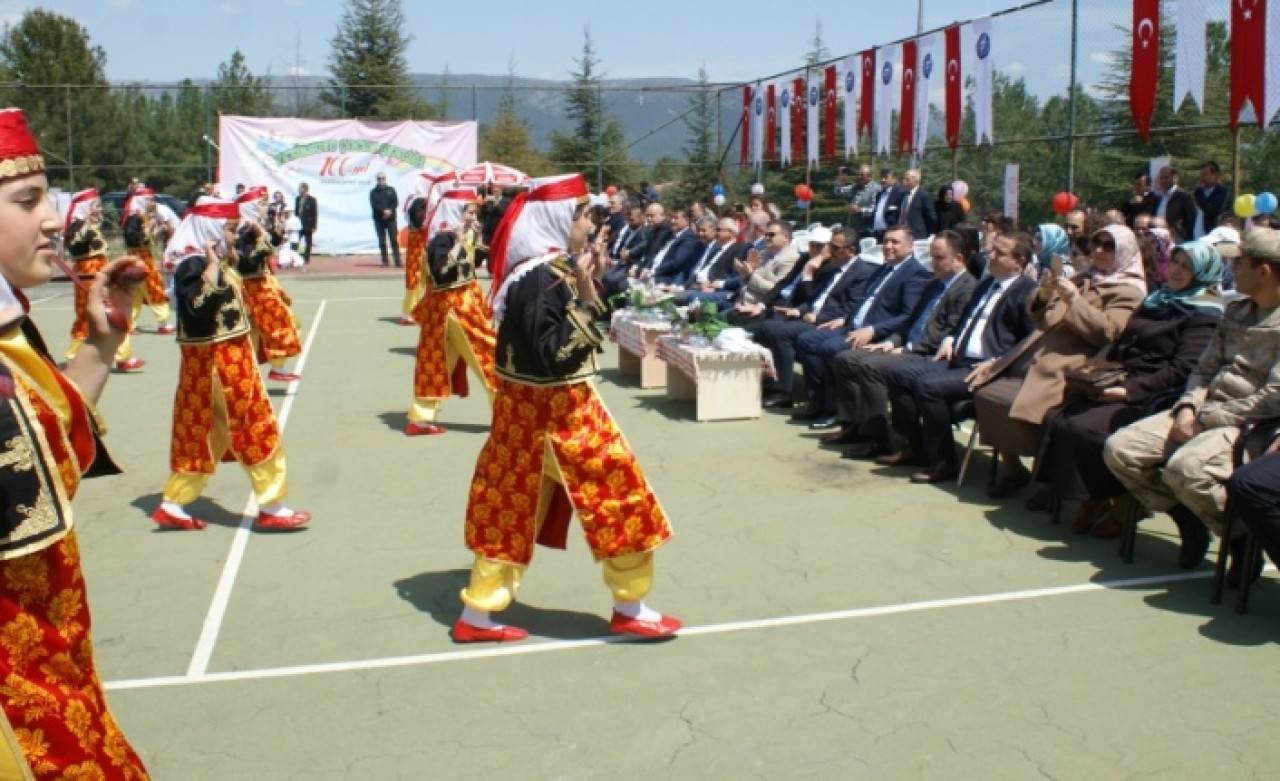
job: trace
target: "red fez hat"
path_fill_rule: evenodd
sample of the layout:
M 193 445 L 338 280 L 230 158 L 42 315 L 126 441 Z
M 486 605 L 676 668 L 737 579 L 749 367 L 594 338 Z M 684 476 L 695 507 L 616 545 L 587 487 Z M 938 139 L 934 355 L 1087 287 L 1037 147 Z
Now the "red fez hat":
M 45 165 L 37 144 L 29 129 L 23 111 L 17 108 L 0 109 L 0 179 L 7 179 L 45 171 Z

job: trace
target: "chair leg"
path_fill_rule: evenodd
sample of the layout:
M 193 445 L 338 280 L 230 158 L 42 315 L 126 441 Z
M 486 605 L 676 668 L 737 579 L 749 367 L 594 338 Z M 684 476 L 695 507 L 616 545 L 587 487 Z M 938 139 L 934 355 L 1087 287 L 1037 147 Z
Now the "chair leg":
M 1249 594 L 1253 581 L 1253 573 L 1257 571 L 1261 562 L 1259 560 L 1262 554 L 1260 543 L 1257 535 L 1251 532 L 1246 535 L 1245 552 L 1241 569 L 1241 579 L 1237 601 L 1236 610 L 1238 614 L 1246 614 L 1248 607 Z
M 1143 510 L 1142 504 L 1136 498 L 1131 501 L 1128 511 L 1123 520 L 1120 551 L 1123 563 L 1132 564 L 1135 556 L 1136 540 L 1138 524 L 1141 518 Z
M 995 483 L 999 474 L 1000 461 L 1001 457 L 999 451 L 992 447 L 988 481 L 988 486 Z
M 1220 604 L 1225 587 L 1234 521 L 1234 514 L 1229 500 L 1225 508 L 1223 533 L 1219 541 L 1218 555 L 1211 584 L 1210 598 L 1211 604 Z
M 957 488 L 962 487 L 967 472 L 970 461 L 978 439 L 978 427 L 975 419 L 971 434 L 965 452 L 957 478 Z

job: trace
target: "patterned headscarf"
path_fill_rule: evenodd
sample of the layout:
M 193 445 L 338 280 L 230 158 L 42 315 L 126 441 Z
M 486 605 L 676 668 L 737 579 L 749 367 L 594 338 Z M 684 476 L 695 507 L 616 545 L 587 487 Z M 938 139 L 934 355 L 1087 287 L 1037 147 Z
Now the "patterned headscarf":
M 1214 245 L 1203 240 L 1197 240 L 1178 245 L 1173 252 L 1174 259 L 1180 253 L 1186 256 L 1191 264 L 1193 275 L 1192 283 L 1182 290 L 1174 290 L 1166 283 L 1144 300 L 1143 309 L 1154 314 L 1167 314 L 1174 310 L 1188 315 L 1196 309 L 1223 311 L 1223 301 L 1220 285 L 1223 272 L 1223 264 L 1219 253 Z

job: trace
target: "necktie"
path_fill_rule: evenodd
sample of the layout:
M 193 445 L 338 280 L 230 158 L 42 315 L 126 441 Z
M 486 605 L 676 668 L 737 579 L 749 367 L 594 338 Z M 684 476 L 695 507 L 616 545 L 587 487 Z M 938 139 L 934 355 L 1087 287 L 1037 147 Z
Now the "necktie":
M 910 330 L 907 339 L 905 347 L 908 351 L 912 349 L 921 337 L 932 313 L 946 291 L 946 285 L 940 285 L 938 289 L 926 304 Z
M 874 298 L 880 288 L 897 267 L 883 263 L 864 288 L 865 292 L 853 319 L 850 324 L 851 330 L 860 328 L 874 302 Z
M 977 305 L 972 311 L 963 331 L 960 339 L 956 344 L 953 353 L 953 359 L 963 357 L 966 352 L 968 343 L 972 336 L 975 328 L 992 297 L 997 294 L 1000 289 L 1000 284 L 993 282 Z
M 611 252 L 615 256 L 620 252 L 630 231 L 630 226 L 625 224 L 620 231 Z
M 903 202 L 902 208 L 899 217 L 900 224 L 907 224 L 911 205 L 915 196 L 915 191 L 912 191 Z
M 695 267 L 691 276 L 695 279 L 706 270 L 712 259 L 719 255 L 716 252 L 718 246 L 714 241 L 707 246 L 703 256 Z

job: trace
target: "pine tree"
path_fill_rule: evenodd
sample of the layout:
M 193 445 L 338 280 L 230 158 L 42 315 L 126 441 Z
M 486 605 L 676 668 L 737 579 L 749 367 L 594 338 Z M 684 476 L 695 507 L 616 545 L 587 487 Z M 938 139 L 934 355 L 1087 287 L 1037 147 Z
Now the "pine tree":
M 509 64 L 507 84 L 500 98 L 497 113 L 492 122 L 481 127 L 479 141 L 479 154 L 481 159 L 497 162 L 514 167 L 532 176 L 544 175 L 551 172 L 546 157 L 533 146 L 527 125 L 518 113 L 517 104 L 515 65 L 514 61 Z
M 631 165 L 626 152 L 625 133 L 618 119 L 606 112 L 601 91 L 603 76 L 599 69 L 600 62 L 593 46 L 589 29 L 585 29 L 582 56 L 574 60 L 578 69 L 572 72 L 573 84 L 567 91 L 565 112 L 574 125 L 572 136 L 554 130 L 548 135 L 551 145 L 550 159 L 563 170 L 588 172 L 588 180 L 594 179 L 596 188 L 601 189 L 608 183 L 624 182 Z
M 436 116 L 435 107 L 414 95 L 405 55 L 411 38 L 402 32 L 407 26 L 400 0 L 349 0 L 332 41 L 328 66 L 333 75 L 320 99 L 343 117 L 392 120 L 403 119 L 429 119 Z
M 699 66 L 696 90 L 689 97 L 689 107 L 683 121 L 687 131 L 686 143 L 683 147 L 686 165 L 680 177 L 680 194 L 683 200 L 709 199 L 711 188 L 720 180 L 719 161 L 715 144 L 717 118 L 716 107 L 716 94 L 710 85 L 705 66 Z
M 272 98 L 263 79 L 255 76 L 246 66 L 244 54 L 238 48 L 233 52 L 230 61 L 219 64 L 217 77 L 210 86 L 212 101 L 216 113 L 247 116 L 261 116 L 270 114 L 272 109 Z

